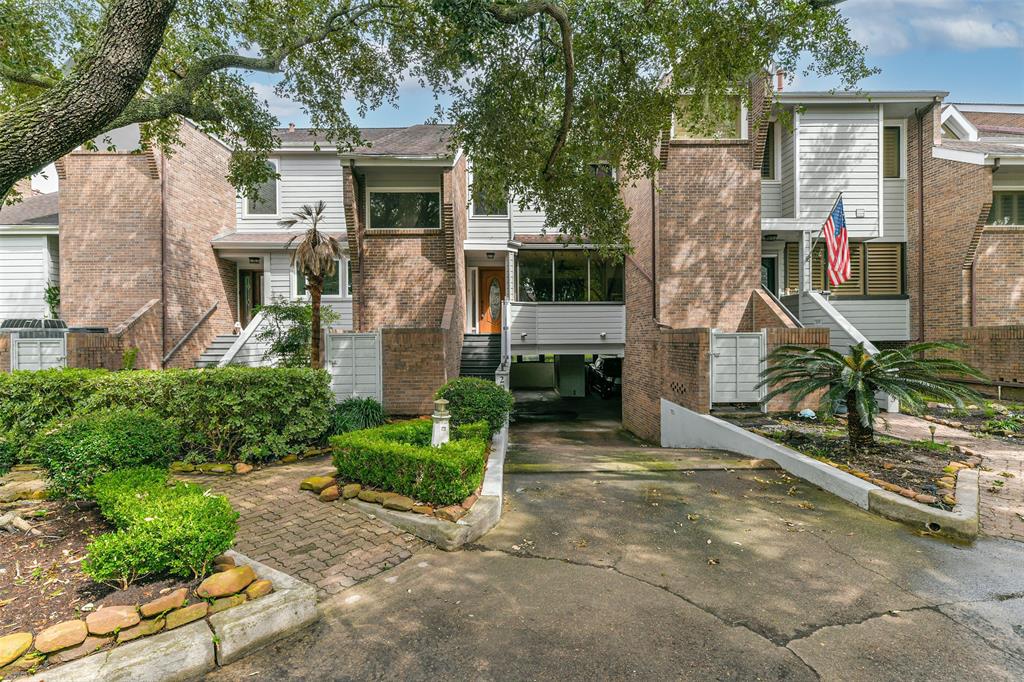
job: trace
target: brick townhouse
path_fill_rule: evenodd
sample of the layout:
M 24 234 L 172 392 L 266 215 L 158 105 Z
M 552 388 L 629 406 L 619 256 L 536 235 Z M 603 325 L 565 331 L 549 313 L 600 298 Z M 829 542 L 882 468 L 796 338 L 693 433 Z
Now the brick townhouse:
M 769 93 L 766 81 L 754 80 L 750 103 L 736 97 L 734 118 L 721 122 L 713 139 L 699 139 L 673 121 L 657 144 L 662 166 L 654 178 L 622 188 L 633 215 L 628 229 L 635 251 L 621 263 L 603 260 L 586 244 L 561 244 L 542 213 L 513 199 L 489 201 L 472 193 L 472 161 L 448 146 L 445 126 L 364 129 L 365 146 L 340 152 L 302 128 L 281 129 L 281 146 L 269 160 L 278 175 L 252 199 L 238 198 L 224 179 L 229 150 L 184 125 L 185 146 L 174 155 L 80 152 L 62 159 L 58 225 L 31 226 L 24 206 L 15 226 L 0 211 L 0 250 L 16 237 L 33 239 L 34 263 L 58 262 L 33 278 L 33 284 L 60 279 L 67 364 L 117 366 L 124 349 L 138 347 L 140 367 L 265 364 L 260 305 L 306 298 L 304 283 L 292 265 L 288 242 L 296 233 L 277 224 L 304 204 L 327 202 L 325 230 L 343 241 L 345 253 L 325 287 L 324 303 L 338 314 L 327 335 L 327 364 L 337 396 L 376 395 L 395 414 L 425 413 L 434 388 L 459 374 L 494 376 L 516 388 L 555 388 L 566 397 L 586 393 L 586 362 L 593 356 L 622 356 L 623 421 L 629 430 L 657 441 L 663 401 L 702 411 L 725 404 L 761 402 L 756 376 L 766 353 L 781 343 L 885 346 L 927 337 L 974 340 L 973 361 L 996 369 L 1007 339 L 1019 331 L 1024 283 L 1019 264 L 1024 186 L 1013 169 L 1020 138 L 1013 113 L 943 104 L 943 92 Z M 840 191 L 848 214 L 853 275 L 849 283 L 830 291 L 824 280 L 823 250 L 814 237 Z M 46 317 L 28 293 L 5 316 Z M 1022 380 L 1018 369 L 992 375 L 1008 385 Z M 19 348 L 33 349 L 29 334 Z

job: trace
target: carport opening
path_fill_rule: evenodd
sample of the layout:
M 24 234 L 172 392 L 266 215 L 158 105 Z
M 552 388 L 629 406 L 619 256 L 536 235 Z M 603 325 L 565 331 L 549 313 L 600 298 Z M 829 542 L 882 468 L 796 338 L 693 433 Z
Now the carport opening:
M 578 354 L 514 356 L 510 369 L 509 382 L 519 404 L 524 407 L 528 405 L 530 418 L 564 420 L 595 417 L 621 419 L 622 358 L 614 355 Z M 527 417 L 517 405 L 517 415 Z

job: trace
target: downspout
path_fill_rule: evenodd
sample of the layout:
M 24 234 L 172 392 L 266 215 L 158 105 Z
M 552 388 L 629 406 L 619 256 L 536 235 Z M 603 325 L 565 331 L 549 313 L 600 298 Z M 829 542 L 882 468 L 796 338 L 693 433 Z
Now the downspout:
M 166 212 L 165 208 L 166 192 L 166 171 L 165 154 L 161 153 L 160 186 L 160 275 L 161 297 L 161 329 L 160 366 L 163 370 L 166 366 L 165 355 L 166 351 L 167 331 L 167 295 L 166 272 Z
M 652 317 L 657 325 L 659 322 L 660 316 L 658 308 L 657 248 L 657 211 L 658 209 L 656 201 L 657 197 L 657 182 L 658 174 L 656 170 L 651 179 L 651 256 L 652 300 Z

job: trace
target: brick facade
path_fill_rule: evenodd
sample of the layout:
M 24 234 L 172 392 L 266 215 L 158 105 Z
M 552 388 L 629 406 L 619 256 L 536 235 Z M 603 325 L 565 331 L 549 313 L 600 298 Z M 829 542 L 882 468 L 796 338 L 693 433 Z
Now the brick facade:
M 796 328 L 766 327 L 766 351 L 768 355 L 781 346 L 788 345 L 796 345 L 813 348 L 829 346 L 830 334 L 828 328 Z M 791 396 L 785 395 L 777 396 L 768 401 L 766 408 L 768 412 L 782 412 L 807 408 L 818 410 L 820 406 L 820 399 L 823 392 L 816 392 L 803 400 L 794 407 Z
M 988 327 L 998 325 L 1024 325 L 1024 229 L 1019 226 L 999 226 L 984 228 L 974 261 L 974 288 L 976 292 L 973 315 L 969 316 L 971 326 Z
M 236 318 L 237 296 L 234 264 L 218 259 L 209 242 L 214 235 L 234 226 L 234 190 L 226 180 L 229 150 L 185 123 L 178 132 L 183 144 L 167 157 L 153 151 L 137 154 L 76 151 L 61 160 L 60 241 L 62 315 L 71 326 L 96 326 L 114 329 L 153 298 L 161 302 L 160 317 L 155 324 L 147 320 L 146 329 L 154 338 L 138 339 L 136 344 L 145 348 L 138 366 L 163 367 L 163 357 L 215 302 L 219 306 L 167 365 L 189 367 L 215 335 L 229 332 Z
M 466 236 L 466 165 L 464 157 L 451 168 L 437 168 L 442 194 L 442 223 L 439 230 L 366 230 L 364 198 L 365 183 L 358 168 L 343 168 L 343 189 L 353 276 L 353 323 L 355 331 L 382 331 L 384 407 L 393 414 L 427 414 L 431 412 L 434 392 L 446 381 L 458 376 L 461 350 L 465 326 L 465 276 L 463 242 Z

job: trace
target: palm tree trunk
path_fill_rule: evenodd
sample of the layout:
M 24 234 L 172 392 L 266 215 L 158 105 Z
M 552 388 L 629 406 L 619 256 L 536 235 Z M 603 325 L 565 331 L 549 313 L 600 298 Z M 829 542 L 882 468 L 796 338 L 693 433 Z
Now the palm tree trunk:
M 319 282 L 310 282 L 311 306 L 311 332 L 312 332 L 310 361 L 312 369 L 317 369 L 321 368 L 321 309 L 322 280 Z
M 874 434 L 872 425 L 864 426 L 861 421 L 861 415 L 859 411 L 854 393 L 850 391 L 847 395 L 845 400 L 848 412 L 848 436 L 850 449 L 854 452 L 858 452 L 863 451 L 871 447 L 874 443 Z

